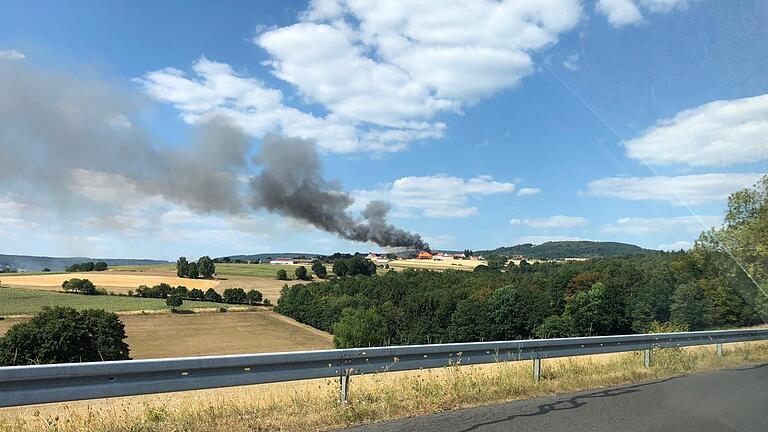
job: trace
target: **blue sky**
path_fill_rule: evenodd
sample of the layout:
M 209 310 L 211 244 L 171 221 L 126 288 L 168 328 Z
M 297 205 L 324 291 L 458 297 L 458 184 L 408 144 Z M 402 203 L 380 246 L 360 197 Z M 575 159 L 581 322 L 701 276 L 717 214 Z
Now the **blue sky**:
M 46 111 L 70 103 L 86 114 L 76 119 L 110 118 L 110 132 L 93 143 L 101 156 L 90 161 L 91 150 L 64 162 L 52 156 L 66 145 L 53 133 L 26 130 L 9 119 L 13 104 L 0 105 L 0 145 L 7 163 L 0 177 L 0 253 L 162 258 L 276 251 L 334 252 L 379 250 L 375 245 L 342 240 L 303 221 L 252 209 L 235 213 L 203 208 L 155 187 L 151 193 L 112 146 L 134 133 L 156 151 L 191 152 L 191 137 L 210 116 L 224 116 L 243 129 L 252 145 L 247 156 L 257 155 L 263 135 L 273 132 L 317 141 L 326 178 L 333 179 L 357 200 L 348 210 L 355 217 L 369 199 L 391 202 L 390 223 L 422 235 L 436 249 L 478 249 L 559 239 L 619 240 L 651 248 L 687 248 L 703 229 L 720 223 L 728 194 L 753 183 L 768 165 L 768 5 L 760 1 L 628 0 L 521 2 L 389 2 L 336 0 L 313 2 L 34 2 L 6 2 L 0 18 L 0 53 L 1 89 L 30 85 L 39 90 L 61 81 L 74 90 L 39 101 Z M 243 181 L 259 169 L 251 164 L 225 173 Z M 33 77 L 21 84 L 13 76 Z M 176 177 L 197 174 L 182 170 Z

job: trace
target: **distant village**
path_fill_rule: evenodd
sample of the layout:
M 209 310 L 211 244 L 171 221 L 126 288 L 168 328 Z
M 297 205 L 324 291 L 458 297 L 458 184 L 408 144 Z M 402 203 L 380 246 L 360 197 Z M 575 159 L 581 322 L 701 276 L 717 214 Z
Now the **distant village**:
M 407 257 L 400 256 L 393 254 L 388 254 L 369 252 L 364 258 L 373 262 L 379 266 L 383 267 L 394 261 L 412 261 L 413 259 L 420 260 L 443 261 L 464 260 L 480 262 L 481 264 L 486 263 L 486 259 L 481 255 L 462 253 L 439 252 L 419 251 L 415 256 Z M 530 264 L 552 262 L 564 262 L 585 261 L 589 258 L 538 259 L 525 257 L 521 255 L 517 255 L 508 259 L 507 264 L 512 264 L 519 265 L 523 260 Z M 302 257 L 300 258 L 275 258 L 268 260 L 269 264 L 278 265 L 311 265 L 315 259 Z

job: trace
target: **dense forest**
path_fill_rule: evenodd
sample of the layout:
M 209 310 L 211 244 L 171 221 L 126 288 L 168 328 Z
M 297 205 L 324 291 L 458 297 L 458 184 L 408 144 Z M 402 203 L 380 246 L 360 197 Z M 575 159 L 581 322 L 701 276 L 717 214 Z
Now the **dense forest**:
M 659 323 L 672 323 L 678 328 L 697 330 L 752 325 L 764 322 L 768 307 L 766 270 L 768 263 L 768 175 L 753 189 L 747 189 L 731 195 L 723 228 L 703 233 L 690 252 L 656 253 L 596 259 L 577 263 L 523 263 L 496 270 L 481 267 L 474 272 L 409 270 L 401 272 L 389 271 L 372 277 L 362 276 L 335 278 L 323 282 L 285 287 L 278 302 L 277 311 L 314 327 L 332 332 L 337 347 L 516 339 L 534 337 L 556 337 L 644 332 Z
M 486 255 L 499 255 L 514 256 L 521 255 L 528 258 L 547 259 L 576 258 L 594 258 L 624 256 L 641 253 L 654 252 L 638 246 L 624 243 L 614 242 L 579 241 L 554 241 L 552 242 L 546 242 L 538 245 L 528 244 L 524 244 L 507 247 L 503 247 L 488 251 L 480 251 L 479 253 Z

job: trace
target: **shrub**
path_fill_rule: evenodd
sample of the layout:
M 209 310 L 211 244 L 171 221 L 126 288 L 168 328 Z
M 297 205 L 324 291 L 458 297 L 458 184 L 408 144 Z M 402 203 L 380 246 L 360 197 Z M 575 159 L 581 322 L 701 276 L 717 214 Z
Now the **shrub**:
M 288 280 L 288 276 L 286 270 L 282 269 L 279 269 L 276 274 L 276 279 L 279 280 Z
M 343 260 L 339 260 L 335 262 L 334 263 L 332 267 L 333 272 L 338 276 L 341 277 L 345 276 L 347 274 L 348 270 L 347 264 Z
M 247 296 L 245 292 L 242 288 L 228 288 L 223 291 L 223 298 L 226 303 L 238 304 L 245 303 Z
M 43 272 L 51 272 L 51 270 L 50 269 L 46 267 L 47 268 L 43 268 L 42 271 Z
M 166 305 L 170 307 L 172 311 L 179 307 L 183 305 L 183 300 L 181 296 L 177 294 L 171 294 L 166 300 Z
M 327 270 L 325 266 L 322 262 L 318 261 L 315 261 L 312 265 L 311 269 L 318 277 L 322 279 L 326 277 L 327 275 Z
M 246 294 L 246 298 L 249 305 L 252 305 L 256 303 L 260 303 L 262 301 L 263 297 L 261 292 L 257 290 L 252 289 Z
M 205 293 L 205 299 L 212 302 L 221 302 L 222 298 L 213 288 L 209 288 Z
M 62 283 L 62 288 L 67 292 L 71 292 L 83 294 L 88 295 L 97 295 L 98 293 L 94 284 L 90 280 L 86 279 L 72 278 Z
M 201 290 L 196 288 L 192 288 L 187 294 L 187 298 L 191 299 L 192 300 L 204 300 L 205 298 L 205 293 Z
M 228 309 L 224 307 L 220 307 L 219 309 L 218 307 L 218 312 L 223 313 L 227 312 L 228 310 Z
M 295 269 L 294 273 L 297 279 L 302 280 L 309 280 L 310 278 L 306 269 L 304 266 L 300 266 Z
M 45 308 L 29 321 L 12 326 L 0 341 L 0 365 L 19 365 L 118 360 L 129 359 L 129 346 L 123 341 L 126 337 L 124 326 L 116 314 L 94 309 L 80 311 L 66 307 Z

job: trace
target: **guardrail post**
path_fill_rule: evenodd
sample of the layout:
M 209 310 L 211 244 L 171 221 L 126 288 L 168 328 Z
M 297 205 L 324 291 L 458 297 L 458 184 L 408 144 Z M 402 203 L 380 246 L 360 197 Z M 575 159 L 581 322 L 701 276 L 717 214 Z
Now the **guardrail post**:
M 340 378 L 340 402 L 342 405 L 348 403 L 349 399 L 349 389 L 350 377 L 348 369 L 343 369 Z
M 534 358 L 533 361 L 533 375 L 534 379 L 536 382 L 540 382 L 541 378 L 541 359 L 539 358 Z
M 651 356 L 651 348 L 644 350 L 644 367 L 646 368 L 650 368 L 652 359 Z
M 722 343 L 717 343 L 716 346 L 716 353 L 717 357 L 722 357 L 724 356 L 723 345 Z

